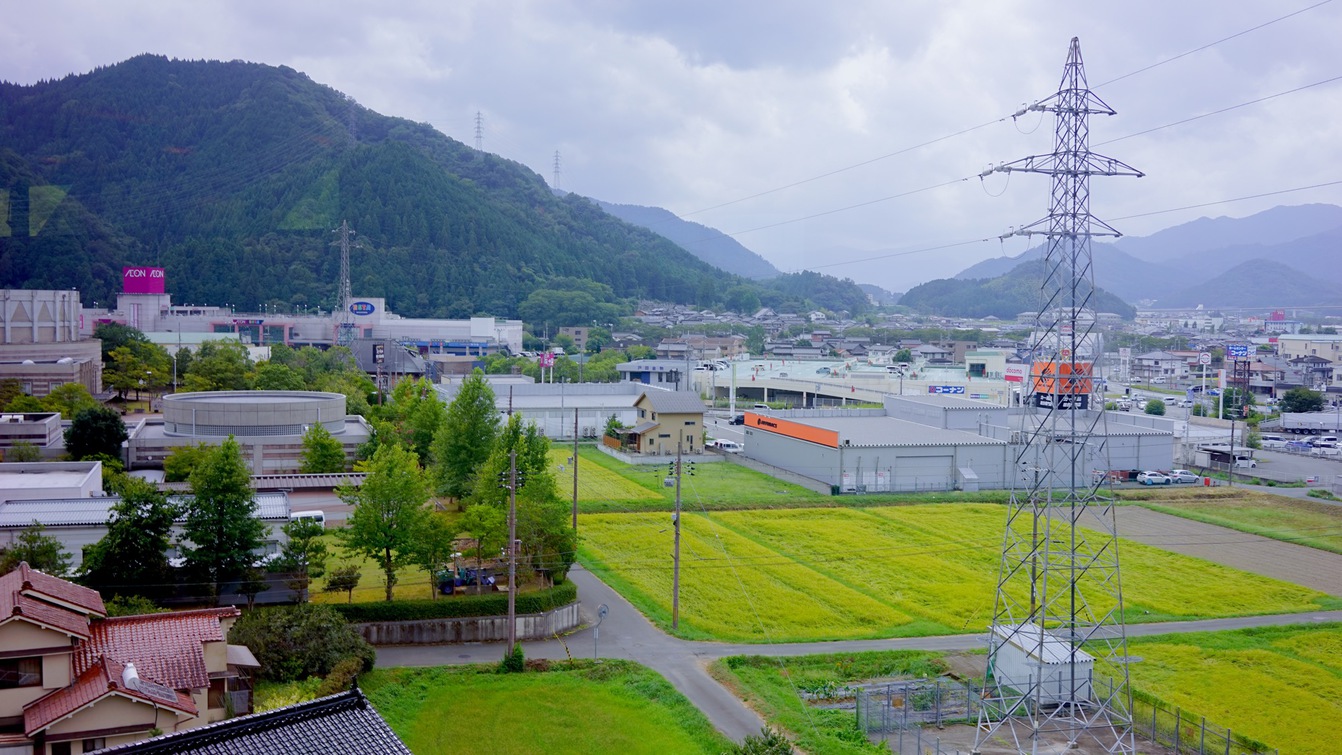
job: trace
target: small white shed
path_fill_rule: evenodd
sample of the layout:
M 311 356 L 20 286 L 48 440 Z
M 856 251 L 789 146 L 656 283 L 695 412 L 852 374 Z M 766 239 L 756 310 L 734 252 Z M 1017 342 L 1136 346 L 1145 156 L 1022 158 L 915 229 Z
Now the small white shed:
M 1041 706 L 1056 706 L 1071 702 L 1090 702 L 1094 658 L 1079 649 L 1074 649 L 1067 640 L 1045 631 L 1036 624 L 1027 623 L 1019 625 L 993 625 L 990 640 L 995 651 L 995 664 L 991 670 L 997 682 L 1037 699 Z M 1033 689 L 1037 683 L 1038 690 L 1037 696 Z

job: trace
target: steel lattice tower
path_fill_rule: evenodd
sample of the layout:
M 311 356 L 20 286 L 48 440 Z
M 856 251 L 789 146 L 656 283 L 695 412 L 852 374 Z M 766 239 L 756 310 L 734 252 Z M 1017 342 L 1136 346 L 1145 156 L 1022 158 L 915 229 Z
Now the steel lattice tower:
M 352 303 L 350 261 L 351 236 L 355 233 L 348 225 L 347 221 L 342 221 L 340 228 L 335 230 L 339 238 L 332 244 L 339 246 L 341 255 L 340 277 L 334 321 L 335 332 L 333 341 L 335 345 L 348 346 L 354 341 L 354 325 L 350 307 Z
M 1013 445 L 1016 466 L 1006 525 L 992 627 L 989 633 L 988 675 L 975 750 L 1006 740 L 1020 753 L 1040 753 L 1062 746 L 1098 747 L 1107 752 L 1135 753 L 1114 504 L 1106 486 L 1108 465 L 1102 394 L 1095 387 L 1095 364 L 1103 349 L 1091 300 L 1095 291 L 1090 238 L 1121 234 L 1089 213 L 1090 176 L 1142 176 L 1139 170 L 1089 151 L 1089 116 L 1116 113 L 1088 89 L 1078 39 L 1073 37 L 1058 92 L 1024 110 L 1056 115 L 1054 151 L 998 166 L 988 171 L 1037 173 L 1052 177 L 1049 216 L 1007 235 L 1043 236 L 1046 241 L 1041 299 L 1031 339 L 1031 365 Z

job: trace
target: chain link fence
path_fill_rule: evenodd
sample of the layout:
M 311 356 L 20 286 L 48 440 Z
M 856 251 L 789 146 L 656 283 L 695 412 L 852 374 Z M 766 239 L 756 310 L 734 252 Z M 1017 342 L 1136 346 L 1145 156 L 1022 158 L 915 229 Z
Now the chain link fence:
M 860 686 L 855 689 L 856 713 L 859 731 L 887 739 L 893 753 L 951 753 L 959 750 L 943 748 L 937 734 L 922 731 L 924 727 L 940 727 L 952 724 L 977 724 L 983 699 L 983 689 L 978 685 L 946 679 L 921 679 Z M 1156 745 L 1173 755 L 1279 755 L 1276 750 L 1167 703 L 1139 694 L 1133 701 L 1133 731 L 1138 741 Z M 1093 683 L 1098 686 L 1112 683 L 1096 678 Z

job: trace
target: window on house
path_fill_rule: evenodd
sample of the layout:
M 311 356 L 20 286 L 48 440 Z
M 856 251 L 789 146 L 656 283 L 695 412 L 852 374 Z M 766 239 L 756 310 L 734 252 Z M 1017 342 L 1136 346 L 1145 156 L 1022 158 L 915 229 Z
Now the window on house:
M 42 661 L 40 657 L 32 657 L 28 658 L 14 658 L 0 659 L 0 689 L 5 689 L 37 686 L 41 685 L 42 671 Z
M 684 422 L 684 425 L 689 426 L 693 426 L 697 423 L 693 420 L 688 420 Z
M 101 737 L 91 738 L 82 740 L 82 751 L 86 753 L 105 748 L 106 747 L 105 738 Z
M 225 700 L 226 680 L 221 678 L 210 680 L 207 699 L 207 707 L 213 709 L 225 708 L 226 704 Z
M 72 751 L 71 742 L 66 741 L 64 742 L 57 742 L 49 743 L 47 749 L 50 755 L 71 755 Z

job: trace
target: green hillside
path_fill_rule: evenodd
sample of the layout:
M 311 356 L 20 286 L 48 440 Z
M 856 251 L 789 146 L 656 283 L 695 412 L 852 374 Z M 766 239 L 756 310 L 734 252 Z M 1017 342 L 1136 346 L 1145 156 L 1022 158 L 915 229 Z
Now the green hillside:
M 645 298 L 710 307 L 735 301 L 772 306 L 846 308 L 866 303 L 854 284 L 829 278 L 811 291 L 763 285 L 725 274 L 650 231 L 618 221 L 584 198 L 554 195 L 541 177 L 518 163 L 472 149 L 424 125 L 372 112 L 292 69 L 242 62 L 179 61 L 146 54 L 113 66 L 31 86 L 0 84 L 0 175 L 8 189 L 9 226 L 0 230 L 0 286 L 79 288 L 87 301 L 107 301 L 119 289 L 122 264 L 162 264 L 176 301 L 254 307 L 332 306 L 339 267 L 331 230 L 348 219 L 362 245 L 352 256 L 353 291 L 360 296 L 386 296 L 392 309 L 408 316 L 459 317 L 482 313 L 515 317 L 524 298 L 557 277 L 586 278 L 609 286 L 621 300 Z
M 985 317 L 990 315 L 1005 319 L 1014 318 L 1018 313 L 1037 310 L 1040 305 L 1040 287 L 1044 277 L 1043 261 L 1037 260 L 1019 264 L 1009 272 L 994 278 L 965 280 L 955 279 L 939 279 L 914 287 L 901 297 L 900 304 L 916 310 L 947 316 L 964 317 Z M 1098 311 L 1116 313 L 1129 320 L 1135 318 L 1135 308 L 1113 295 L 1098 287 L 1089 306 Z

